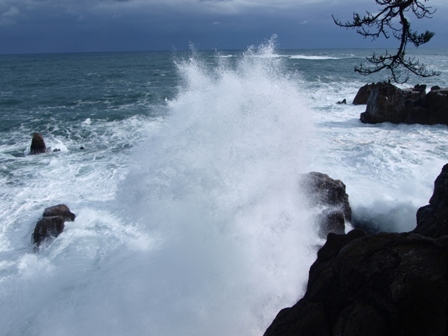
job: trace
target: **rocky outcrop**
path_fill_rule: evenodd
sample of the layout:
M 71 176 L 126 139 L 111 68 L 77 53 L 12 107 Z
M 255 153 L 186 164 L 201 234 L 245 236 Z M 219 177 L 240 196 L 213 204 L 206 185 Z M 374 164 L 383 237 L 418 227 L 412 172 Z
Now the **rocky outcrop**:
M 384 122 L 414 124 L 448 124 L 448 89 L 441 89 L 438 87 L 433 87 L 430 92 L 426 95 L 426 85 L 416 85 L 413 89 L 402 90 L 389 83 L 377 83 L 361 88 L 357 95 L 364 97 L 370 92 L 367 102 L 366 112 L 361 113 L 360 118 L 362 122 L 375 124 Z M 361 98 L 357 101 L 364 101 Z
M 33 135 L 32 141 L 30 146 L 30 150 L 29 154 L 32 155 L 46 153 L 47 151 L 43 136 L 39 133 L 35 132 Z
M 363 105 L 367 104 L 368 99 L 372 90 L 375 85 L 375 83 L 371 83 L 373 84 L 367 84 L 360 88 L 357 93 L 353 101 L 353 104 L 356 105 Z
M 67 206 L 63 204 L 59 204 L 59 205 L 52 206 L 45 209 L 43 213 L 43 217 L 59 216 L 64 218 L 65 221 L 74 221 L 76 215 L 71 212 L 70 210 Z
M 444 124 L 448 125 L 448 88 L 443 89 L 437 88 L 432 90 L 425 96 L 425 104 L 427 108 L 427 124 Z
M 52 216 L 50 217 L 44 217 L 37 222 L 33 235 L 33 241 L 35 245 L 39 246 L 43 241 L 47 239 L 52 238 L 59 236 L 59 234 L 63 232 L 65 219 L 63 217 L 57 216 Z
M 45 240 L 56 237 L 63 232 L 66 221 L 74 221 L 76 216 L 69 209 L 66 205 L 61 204 L 55 206 L 49 207 L 44 210 L 43 216 L 37 223 L 34 230 L 32 238 L 33 238 L 33 242 L 37 247 Z
M 346 191 L 346 186 L 342 181 L 333 179 L 325 174 L 317 172 L 312 172 L 303 176 L 300 182 L 300 188 L 305 194 L 308 207 L 321 209 L 316 218 L 319 228 L 319 234 L 322 238 L 326 237 L 328 233 L 345 233 L 345 221 L 351 222 L 351 209 Z
M 412 231 L 429 237 L 437 238 L 443 236 L 448 235 L 448 164 L 443 167 L 441 172 L 434 183 L 434 191 L 432 196 L 429 201 L 429 204 L 418 209 L 416 216 L 417 220 L 417 227 Z
M 356 228 L 347 234 L 329 234 L 325 245 L 318 251 L 317 259 L 310 269 L 306 293 L 294 306 L 281 310 L 271 325 L 265 332 L 265 336 L 316 336 L 338 335 L 351 336 L 365 335 L 370 336 L 421 336 L 446 336 L 448 332 L 448 239 L 446 222 L 448 207 L 448 165 L 445 165 L 435 183 L 434 193 L 428 205 L 420 209 L 417 214 L 417 228 L 411 233 L 386 233 L 368 234 Z
M 448 286 L 447 282 L 448 270 L 448 241 L 446 237 L 434 239 L 411 233 L 387 233 L 368 235 L 357 229 L 346 235 L 330 234 L 326 243 L 319 252 L 316 262 L 311 266 L 306 295 L 295 305 L 281 311 L 266 332 L 265 336 L 282 335 L 318 336 L 335 335 L 353 336 L 366 335 L 374 336 L 413 335 L 446 335 L 448 308 Z

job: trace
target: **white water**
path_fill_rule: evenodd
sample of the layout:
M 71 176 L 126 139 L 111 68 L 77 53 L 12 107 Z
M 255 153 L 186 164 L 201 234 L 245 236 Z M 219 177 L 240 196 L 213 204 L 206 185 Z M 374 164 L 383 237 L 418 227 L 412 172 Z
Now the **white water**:
M 170 114 L 164 121 L 125 120 L 112 134 L 117 143 L 127 143 L 126 131 L 144 132 L 143 140 L 129 155 L 125 152 L 114 155 L 109 151 L 92 154 L 67 149 L 75 147 L 56 138 L 49 142 L 62 148 L 60 155 L 50 154 L 43 156 L 22 158 L 32 165 L 28 168 L 20 167 L 30 176 L 37 175 L 38 179 L 10 188 L 2 198 L 6 199 L 17 191 L 15 201 L 2 208 L 2 218 L 8 218 L 1 231 L 2 252 L 0 292 L 0 329 L 7 335 L 261 335 L 280 308 L 294 303 L 303 292 L 308 269 L 315 256 L 315 245 L 320 243 L 306 211 L 300 207 L 301 198 L 297 185 L 298 175 L 308 171 L 307 149 L 312 131 L 311 112 L 306 106 L 295 79 L 284 77 L 281 59 L 261 56 L 273 54 L 269 45 L 258 51 L 249 51 L 234 68 L 224 62 L 217 69 L 209 69 L 194 58 L 178 65 L 184 82 L 176 99 L 168 103 Z M 75 223 L 67 223 L 64 233 L 37 253 L 32 252 L 29 234 L 45 205 L 67 203 L 77 215 Z M 81 127 L 101 127 L 89 119 Z M 33 203 L 34 193 L 44 196 Z
M 339 105 L 334 103 L 345 98 L 350 104 L 358 89 L 364 83 L 355 82 L 339 85 L 322 85 L 316 90 L 310 90 L 311 105 L 315 107 L 315 123 L 316 131 L 313 140 L 313 148 L 320 148 L 314 152 L 309 169 L 327 173 L 334 178 L 340 178 L 346 185 L 354 215 L 370 221 L 380 229 L 386 231 L 410 231 L 416 226 L 415 214 L 418 208 L 427 204 L 432 194 L 434 181 L 444 164 L 448 162 L 447 142 L 448 136 L 448 128 L 443 125 L 396 125 L 388 123 L 374 125 L 362 124 L 359 120 L 359 114 L 365 111 L 365 106 Z M 446 82 L 447 78 L 441 77 L 440 82 Z
M 234 57 L 224 57 L 217 68 L 205 66 L 198 57 L 177 64 L 183 83 L 175 100 L 168 102 L 169 117 L 157 121 L 135 117 L 111 124 L 88 119 L 78 127 L 80 134 L 94 130 L 99 136 L 82 151 L 62 138 L 49 138 L 47 144 L 61 149 L 61 153 L 12 159 L 0 168 L 12 175 L 2 181 L 0 212 L 0 330 L 7 335 L 261 335 L 279 310 L 294 303 L 303 293 L 310 265 L 315 258 L 315 245 L 320 244 L 307 212 L 300 207 L 301 197 L 296 182 L 301 173 L 316 170 L 344 180 L 354 212 L 359 217 L 374 221 L 384 230 L 411 230 L 415 224 L 415 210 L 427 202 L 432 192 L 433 181 L 448 158 L 446 152 L 446 126 L 364 125 L 358 121 L 364 106 L 335 105 L 345 97 L 349 103 L 363 82 L 346 80 L 308 84 L 295 75 L 284 75 L 285 57 L 278 57 L 270 45 L 246 53 L 233 68 Z M 44 207 L 64 202 L 78 215 L 75 222 L 67 223 L 64 233 L 37 253 L 32 250 L 30 234 Z M 27 147 L 29 139 L 18 132 L 17 138 L 24 141 L 1 153 Z

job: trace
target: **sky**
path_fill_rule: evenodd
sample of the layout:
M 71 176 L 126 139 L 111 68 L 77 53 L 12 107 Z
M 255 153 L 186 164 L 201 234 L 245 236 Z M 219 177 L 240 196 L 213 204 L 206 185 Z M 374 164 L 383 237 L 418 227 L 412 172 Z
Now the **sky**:
M 249 46 L 267 42 L 275 33 L 278 49 L 351 48 L 383 48 L 397 45 L 397 41 L 382 39 L 377 40 L 365 39 L 354 31 L 338 27 L 333 22 L 332 15 L 344 21 L 351 20 L 354 11 L 362 15 L 367 10 L 374 12 L 381 8 L 373 0 L 105 0 L 0 0 L 0 54 L 72 52 L 104 52 L 170 50 L 186 50 L 192 45 L 199 50 L 245 49 Z M 431 19 L 417 20 L 413 14 L 408 15 L 413 28 L 419 32 L 429 30 L 436 33 L 433 39 L 424 47 L 431 48 L 448 47 L 448 25 L 444 24 L 448 16 L 448 0 L 427 0 L 425 4 L 437 10 Z

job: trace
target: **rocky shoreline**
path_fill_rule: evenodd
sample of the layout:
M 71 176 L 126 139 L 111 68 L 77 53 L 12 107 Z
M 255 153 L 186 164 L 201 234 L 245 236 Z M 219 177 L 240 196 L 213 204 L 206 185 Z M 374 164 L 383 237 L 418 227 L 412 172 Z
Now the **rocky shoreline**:
M 264 334 L 265 336 L 314 335 L 374 336 L 397 335 L 419 335 L 442 336 L 448 334 L 448 163 L 435 181 L 433 194 L 428 204 L 417 211 L 416 218 L 416 227 L 413 231 L 404 233 L 381 233 L 369 234 L 362 230 L 355 229 L 345 234 L 328 233 L 326 244 L 317 252 L 317 259 L 310 268 L 306 294 L 293 307 L 282 309 Z

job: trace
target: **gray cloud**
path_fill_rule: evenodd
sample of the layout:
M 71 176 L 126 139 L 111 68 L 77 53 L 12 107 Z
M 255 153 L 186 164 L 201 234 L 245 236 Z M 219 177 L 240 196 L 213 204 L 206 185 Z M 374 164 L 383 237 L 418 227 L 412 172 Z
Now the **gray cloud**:
M 375 10 L 376 6 L 368 8 L 357 0 L 301 0 L 300 4 L 295 0 L 199 0 L 0 0 L 0 53 L 29 52 L 101 51 L 173 49 L 186 49 L 192 41 L 198 49 L 220 49 L 242 48 L 262 42 L 277 33 L 279 46 L 285 48 L 366 47 L 380 47 L 360 38 L 355 32 L 336 27 L 331 18 L 332 13 L 343 20 L 351 18 L 353 11 Z M 434 19 L 415 23 L 417 27 L 425 27 L 436 32 L 435 42 L 447 47 L 448 33 L 443 21 L 448 12 L 448 7 L 445 5 L 436 12 Z M 445 4 L 447 0 L 430 0 L 433 6 Z
M 3 17 L 13 17 L 19 15 L 20 12 L 19 11 L 17 8 L 17 7 L 12 6 L 8 11 L 2 14 Z

